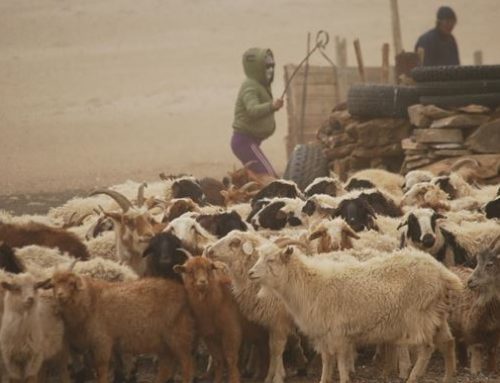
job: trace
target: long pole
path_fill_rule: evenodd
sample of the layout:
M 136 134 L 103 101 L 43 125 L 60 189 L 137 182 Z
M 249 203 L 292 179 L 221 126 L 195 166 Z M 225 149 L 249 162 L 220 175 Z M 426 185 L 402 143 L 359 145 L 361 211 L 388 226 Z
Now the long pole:
M 393 40 L 395 55 L 399 54 L 403 51 L 402 42 L 402 37 L 401 33 L 400 20 L 398 8 L 398 0 L 390 0 L 391 10 L 392 28 L 393 36 Z
M 307 91 L 308 85 L 309 63 L 309 58 L 306 59 L 304 70 L 304 76 L 302 93 L 300 123 L 300 131 L 299 133 L 300 143 L 303 143 L 304 138 L 305 120 L 305 115 L 307 103 Z M 312 33 L 308 32 L 307 41 L 307 55 L 309 55 L 311 48 L 311 34 Z
M 364 83 L 366 80 L 362 55 L 359 39 L 355 39 L 357 40 L 354 40 L 354 48 L 355 50 L 358 67 L 358 71 L 360 76 L 360 80 Z

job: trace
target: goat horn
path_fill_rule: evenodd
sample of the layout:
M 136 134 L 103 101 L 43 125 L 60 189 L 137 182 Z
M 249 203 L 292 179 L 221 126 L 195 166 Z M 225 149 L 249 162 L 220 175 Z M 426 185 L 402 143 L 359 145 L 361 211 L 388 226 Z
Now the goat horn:
M 72 271 L 73 270 L 75 266 L 78 261 L 78 259 L 74 259 L 70 265 L 68 269 L 68 271 Z
M 243 185 L 240 189 L 241 192 L 246 192 L 247 190 L 248 189 L 254 186 L 259 186 L 257 182 L 254 181 L 250 181 Z
M 142 207 L 143 206 L 145 201 L 144 194 L 144 189 L 148 186 L 146 182 L 145 182 L 141 184 L 138 189 L 137 201 L 137 205 L 138 207 Z
M 279 238 L 273 242 L 279 247 L 282 248 L 286 247 L 284 246 L 295 245 L 300 247 L 303 249 L 307 250 L 308 248 L 306 244 L 297 240 L 288 238 Z
M 475 165 L 475 167 L 479 168 L 480 166 L 479 162 L 475 159 L 471 158 L 465 158 L 455 162 L 450 168 L 450 171 L 455 171 L 459 169 L 463 166 L 468 163 Z
M 180 249 L 176 249 L 178 250 L 185 254 L 186 255 L 188 259 L 194 258 L 194 257 L 190 252 L 185 249 L 181 248 L 178 248 Z
M 132 203 L 122 194 L 116 191 L 107 189 L 100 189 L 91 193 L 90 196 L 92 196 L 100 194 L 104 194 L 114 199 L 125 213 L 131 208 L 132 208 Z

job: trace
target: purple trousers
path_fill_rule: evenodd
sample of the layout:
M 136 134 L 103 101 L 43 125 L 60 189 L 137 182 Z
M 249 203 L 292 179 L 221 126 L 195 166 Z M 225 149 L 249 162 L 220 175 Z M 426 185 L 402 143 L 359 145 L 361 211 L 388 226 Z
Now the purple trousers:
M 260 148 L 261 140 L 245 134 L 234 131 L 231 141 L 231 148 L 236 157 L 253 172 L 259 174 L 267 174 L 274 177 L 278 177 L 269 161 Z

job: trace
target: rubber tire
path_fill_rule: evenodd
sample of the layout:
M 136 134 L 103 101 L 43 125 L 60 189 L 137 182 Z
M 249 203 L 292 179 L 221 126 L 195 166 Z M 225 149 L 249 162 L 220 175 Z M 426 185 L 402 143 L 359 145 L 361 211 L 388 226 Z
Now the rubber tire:
M 486 93 L 484 94 L 470 94 L 466 95 L 446 96 L 426 96 L 420 97 L 420 103 L 424 105 L 434 105 L 445 108 L 466 106 L 472 104 L 483 105 L 491 108 L 495 108 L 500 105 L 500 93 Z
M 418 84 L 416 86 L 421 96 L 448 96 L 467 94 L 499 93 L 500 93 L 500 80 L 470 80 L 468 81 L 431 82 L 416 83 Z
M 407 111 L 408 107 L 419 102 L 419 94 L 416 87 L 408 86 L 398 86 L 374 84 L 355 84 L 349 88 L 347 104 L 349 113 L 354 116 L 361 117 L 390 117 L 405 118 L 408 116 Z
M 295 182 L 301 190 L 304 190 L 312 181 L 318 177 L 324 177 L 329 175 L 329 169 L 328 162 L 323 153 L 322 146 L 318 143 L 310 143 L 308 144 L 299 144 L 295 146 L 287 165 L 284 175 L 284 179 L 291 180 Z
M 500 65 L 488 65 L 474 66 L 437 66 L 417 67 L 411 70 L 411 77 L 417 82 L 451 81 L 481 80 L 492 79 L 500 79 Z

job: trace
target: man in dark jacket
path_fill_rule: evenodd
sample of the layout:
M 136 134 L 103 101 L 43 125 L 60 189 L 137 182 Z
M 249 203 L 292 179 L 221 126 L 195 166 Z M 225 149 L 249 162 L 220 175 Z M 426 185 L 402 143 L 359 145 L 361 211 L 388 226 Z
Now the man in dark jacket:
M 416 43 L 415 50 L 418 51 L 418 48 L 423 48 L 424 53 L 423 66 L 450 65 L 460 65 L 458 49 L 456 41 L 452 33 L 457 21 L 456 15 L 452 8 L 447 6 L 443 6 L 438 9 L 436 27 L 427 32 L 421 36 Z
M 261 142 L 273 134 L 275 130 L 275 124 L 274 113 L 283 106 L 283 100 L 279 98 L 274 101 L 271 91 L 271 86 L 274 76 L 274 59 L 271 49 L 251 48 L 243 54 L 243 67 L 246 77 L 240 88 L 236 102 L 231 143 L 232 150 L 244 166 L 248 164 L 248 168 L 258 174 L 266 174 L 274 177 L 278 177 L 272 166 L 260 148 Z

